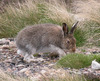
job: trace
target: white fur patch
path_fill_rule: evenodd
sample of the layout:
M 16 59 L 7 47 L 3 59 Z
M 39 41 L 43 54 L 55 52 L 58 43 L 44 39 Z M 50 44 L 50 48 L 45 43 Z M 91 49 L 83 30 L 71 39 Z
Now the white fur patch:
M 49 44 L 49 47 L 42 48 L 37 51 L 37 53 L 42 53 L 51 52 L 55 52 L 59 54 L 61 56 L 67 55 L 65 53 L 61 48 L 57 47 L 56 46 L 51 44 L 50 46 Z

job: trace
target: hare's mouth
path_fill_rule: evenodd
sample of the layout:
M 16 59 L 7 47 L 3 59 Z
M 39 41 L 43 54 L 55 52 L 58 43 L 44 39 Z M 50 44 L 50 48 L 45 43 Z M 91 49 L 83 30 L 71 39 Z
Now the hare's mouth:
M 76 48 L 73 48 L 69 51 L 71 52 L 75 52 L 76 50 Z

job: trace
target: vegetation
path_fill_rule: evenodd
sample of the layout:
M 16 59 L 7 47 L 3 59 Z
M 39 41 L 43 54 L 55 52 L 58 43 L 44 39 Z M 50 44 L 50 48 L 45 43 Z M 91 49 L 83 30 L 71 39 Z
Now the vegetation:
M 99 12 L 100 6 L 98 2 L 93 0 L 92 1 L 88 1 L 86 0 L 85 2 L 83 1 L 79 1 L 76 5 L 73 1 L 73 6 L 74 4 L 76 8 L 74 9 L 72 6 L 73 10 L 72 12 L 69 7 L 68 7 L 64 1 L 65 0 L 59 1 L 61 0 L 50 0 L 48 1 L 44 0 L 41 2 L 40 0 L 34 1 L 36 0 L 24 0 L 22 3 L 22 1 L 18 3 L 13 4 L 9 4 L 5 6 L 2 10 L 3 10 L 3 13 L 0 13 L 0 38 L 5 37 L 15 37 L 17 33 L 18 32 L 23 28 L 28 25 L 32 25 L 42 23 L 52 23 L 60 25 L 62 25 L 63 21 L 64 23 L 65 21 L 70 28 L 76 21 L 80 21 L 78 25 L 77 29 L 75 33 L 75 36 L 77 40 L 77 46 L 83 46 L 85 44 L 90 44 L 98 46 L 100 46 L 100 35 L 99 18 L 98 18 L 100 13 Z M 96 5 L 97 3 L 97 7 L 93 8 L 94 3 L 94 1 Z M 87 3 L 87 6 L 85 6 L 85 3 Z M 88 5 L 91 3 L 93 5 Z M 76 12 L 76 14 L 73 13 Z
M 92 62 L 92 61 L 96 59 L 96 61 L 100 62 L 100 55 L 99 54 L 97 55 L 91 55 L 77 54 L 69 54 L 67 55 L 57 62 L 57 66 L 60 67 L 67 67 L 74 68 L 78 69 L 90 66 Z
M 0 70 L 0 81 L 31 81 L 31 80 L 27 78 L 17 77 L 11 75 L 3 72 L 4 71 Z
M 76 14 L 79 19 L 83 19 L 84 21 L 82 27 L 84 31 L 85 29 L 85 32 L 87 32 L 85 36 L 86 38 L 87 36 L 87 40 L 86 44 L 91 45 L 95 44 L 96 46 L 100 46 L 100 1 L 98 0 L 88 0 L 90 1 L 86 0 L 84 1 L 78 1 L 72 4 L 77 8 L 75 9 L 74 9 L 77 14 Z
M 72 74 L 67 73 L 66 71 L 62 69 L 62 70 L 59 71 L 61 72 L 57 71 L 59 72 L 53 75 L 50 75 L 46 76 L 48 75 L 43 75 L 43 78 L 42 76 L 41 81 L 87 81 L 85 77 L 84 79 L 84 76 Z

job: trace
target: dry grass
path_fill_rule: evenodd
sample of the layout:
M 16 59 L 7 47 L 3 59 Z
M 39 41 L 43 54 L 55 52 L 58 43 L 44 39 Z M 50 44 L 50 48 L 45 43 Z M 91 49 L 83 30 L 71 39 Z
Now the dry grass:
M 4 71 L 0 70 L 0 81 L 32 81 L 26 78 L 18 77 L 13 76 L 3 72 Z
M 76 1 L 78 2 L 74 3 L 74 6 L 76 6 L 76 10 L 77 14 L 81 15 L 82 17 L 88 20 L 91 20 L 100 24 L 100 14 L 99 16 L 100 12 L 100 2 L 99 2 L 95 0 L 88 0 L 86 1 Z
M 0 32 L 0 36 L 3 37 L 11 37 L 15 35 L 16 35 L 17 32 L 26 25 L 30 23 L 30 24 L 34 22 L 35 24 L 34 20 L 37 21 L 38 21 L 37 18 L 37 9 L 35 1 L 30 0 L 26 0 L 26 2 L 24 3 L 19 3 L 16 5 L 17 4 L 13 5 L 9 5 L 6 7 L 5 8 L 5 12 L 2 14 L 0 14 L 0 30 L 1 28 Z
M 56 71 L 52 70 L 47 71 L 45 74 L 41 74 L 41 77 L 40 77 L 36 79 L 35 80 L 35 76 L 34 78 L 31 77 L 30 79 L 28 78 L 19 77 L 17 76 L 18 77 L 14 76 L 13 76 L 4 72 L 1 70 L 0 71 L 0 81 L 87 81 L 84 77 L 84 76 L 72 74 L 69 74 L 69 73 L 62 69 L 57 69 Z
M 71 27 L 73 23 L 77 20 L 81 21 L 80 22 L 80 26 L 79 24 L 77 25 L 81 27 L 77 27 L 78 31 L 75 32 L 75 36 L 77 39 L 77 45 L 81 47 L 81 42 L 84 41 L 82 42 L 86 41 L 83 39 L 87 39 L 88 42 L 86 43 L 90 44 L 94 44 L 98 45 L 99 44 L 100 36 L 100 26 L 99 28 L 100 22 L 100 11 L 99 13 L 100 7 L 100 3 L 94 0 L 88 0 L 82 1 L 84 0 L 78 0 L 74 2 L 73 1 L 74 6 L 74 10 L 77 12 L 74 14 L 68 8 L 66 5 L 65 0 L 43 0 L 41 3 L 41 0 L 26 0 L 22 3 L 17 3 L 14 5 L 11 4 L 6 7 L 5 8 L 5 12 L 2 14 L 0 14 L 0 38 L 5 37 L 15 37 L 18 31 L 19 31 L 27 25 L 30 25 L 42 23 L 52 23 L 61 25 L 63 22 L 67 23 L 69 27 Z M 84 33 L 82 36 L 82 32 L 85 32 L 85 36 Z M 80 45 L 78 45 L 79 42 L 80 44 Z M 82 38 L 82 40 L 80 39 Z
M 57 23 L 58 21 L 58 25 L 59 24 L 64 22 L 69 23 L 71 22 L 71 19 L 66 7 L 61 5 L 61 4 L 57 2 L 57 0 L 56 1 L 52 0 L 44 1 L 46 0 L 43 0 L 41 3 L 41 0 L 25 0 L 25 2 L 21 3 L 20 2 L 15 4 L 16 5 L 12 4 L 14 5 L 11 4 L 6 7 L 5 8 L 5 12 L 2 14 L 0 14 L 0 29 L 1 27 L 0 33 L 0 37 L 10 37 L 15 36 L 18 31 L 27 25 L 30 25 L 40 23 Z M 51 2 L 54 4 L 49 3 Z
M 64 70 L 62 69 L 60 69 L 55 72 L 55 73 L 51 71 L 49 74 L 43 74 L 40 81 L 87 81 L 85 78 L 80 75 L 70 74 Z
M 70 13 L 69 11 L 68 13 L 68 9 L 66 4 L 64 0 L 61 1 L 57 0 L 52 0 L 48 3 L 46 3 L 47 7 L 48 11 L 47 9 L 47 13 L 46 16 L 47 14 L 49 18 L 57 22 L 61 23 L 65 22 L 69 24 L 70 25 L 72 25 L 73 21 L 73 19 Z
M 87 41 L 86 45 L 89 44 L 87 45 L 91 44 L 89 45 L 93 44 L 92 45 L 94 44 L 98 46 L 100 46 L 100 1 L 98 0 L 87 0 L 85 1 L 78 1 L 74 3 L 75 8 L 73 9 L 76 11 L 76 15 L 75 13 L 76 17 L 75 15 L 76 19 L 84 20 L 83 21 L 83 23 L 81 25 L 82 29 L 88 33 L 86 33 Z

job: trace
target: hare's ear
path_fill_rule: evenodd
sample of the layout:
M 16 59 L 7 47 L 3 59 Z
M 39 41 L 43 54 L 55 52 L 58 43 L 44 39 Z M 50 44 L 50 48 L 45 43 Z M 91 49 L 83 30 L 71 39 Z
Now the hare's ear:
M 70 34 L 73 34 L 75 29 L 76 28 L 79 21 L 78 21 L 74 24 L 73 25 L 70 31 Z
M 67 24 L 65 23 L 61 24 L 63 25 L 63 29 L 64 35 L 65 37 L 67 35 L 69 31 L 68 30 Z

